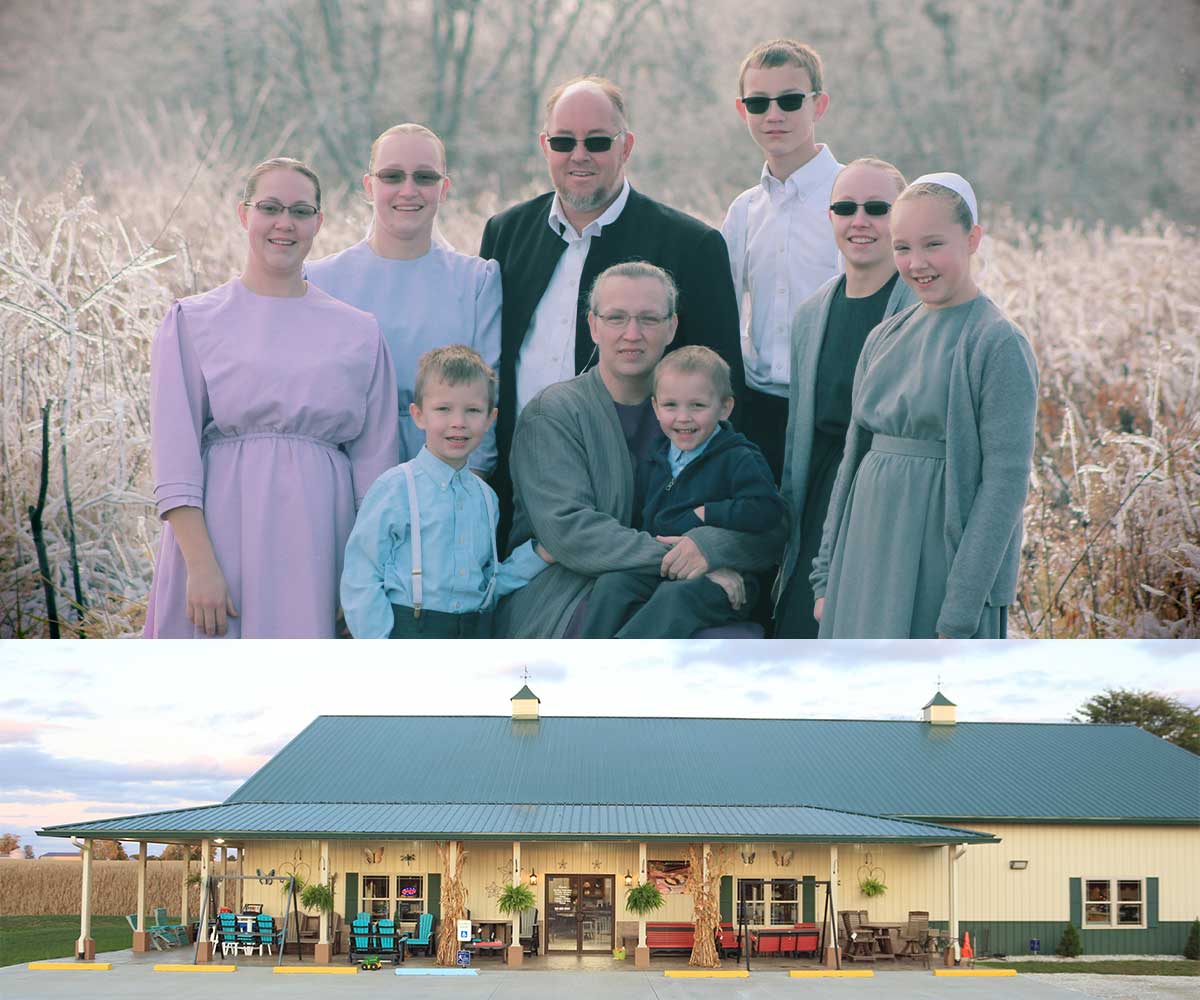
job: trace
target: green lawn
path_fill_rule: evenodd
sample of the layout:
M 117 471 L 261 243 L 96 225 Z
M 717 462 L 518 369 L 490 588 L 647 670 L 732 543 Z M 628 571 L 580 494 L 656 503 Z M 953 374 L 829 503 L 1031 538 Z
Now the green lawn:
M 1039 973 L 1083 973 L 1125 975 L 1182 976 L 1200 976 L 1200 962 L 1182 959 L 1163 961 L 1131 960 L 1092 961 L 1084 960 L 1065 962 L 1029 962 L 1025 961 L 980 963 L 978 967 L 1013 969 L 1022 974 Z
M 52 916 L 0 916 L 0 967 L 41 960 L 73 956 L 75 943 L 79 935 L 80 919 L 78 915 L 56 915 Z M 132 940 L 131 930 L 125 918 L 120 916 L 93 916 L 92 921 L 92 935 L 97 953 L 130 948 Z

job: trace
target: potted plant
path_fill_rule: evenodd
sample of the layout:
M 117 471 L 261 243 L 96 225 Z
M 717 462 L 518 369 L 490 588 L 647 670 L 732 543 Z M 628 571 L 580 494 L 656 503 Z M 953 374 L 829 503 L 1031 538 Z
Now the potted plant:
M 653 880 L 633 886 L 627 890 L 626 909 L 641 919 L 664 905 L 664 897 Z
M 521 883 L 504 885 L 498 899 L 498 908 L 501 913 L 508 914 L 521 913 L 535 906 L 535 897 L 533 892 L 528 886 Z
M 882 881 L 873 877 L 868 877 L 859 882 L 859 888 L 861 893 L 869 898 L 883 895 L 887 889 L 886 884 Z

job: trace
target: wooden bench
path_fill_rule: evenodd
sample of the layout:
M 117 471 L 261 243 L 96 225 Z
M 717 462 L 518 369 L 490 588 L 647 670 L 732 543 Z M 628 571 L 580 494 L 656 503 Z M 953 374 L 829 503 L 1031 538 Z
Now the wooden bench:
M 651 953 L 655 951 L 692 951 L 694 942 L 694 927 L 693 923 L 648 921 L 646 925 L 646 939 L 647 947 Z

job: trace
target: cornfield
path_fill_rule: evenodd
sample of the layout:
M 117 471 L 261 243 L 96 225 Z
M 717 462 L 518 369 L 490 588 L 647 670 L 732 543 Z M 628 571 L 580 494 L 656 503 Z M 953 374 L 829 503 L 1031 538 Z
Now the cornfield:
M 131 636 L 142 626 L 159 524 L 154 512 L 149 457 L 149 345 L 173 298 L 210 288 L 237 273 L 245 247 L 232 210 L 232 170 L 216 168 L 172 169 L 164 153 L 139 176 L 104 176 L 102 206 L 72 174 L 49 196 L 31 202 L 0 181 L 0 635 Z M 1042 385 L 1035 459 L 1025 517 L 1025 542 L 1020 594 L 1009 620 L 1012 634 L 1036 637 L 1200 637 L 1200 271 L 1200 238 L 1162 219 L 1149 219 L 1133 232 L 1064 222 L 1037 228 L 1004 217 L 985 243 L 984 289 L 1029 335 L 1039 360 Z M 361 238 L 367 224 L 367 208 L 343 191 L 327 198 L 326 219 L 313 256 L 328 254 Z M 449 203 L 440 222 L 451 244 L 472 252 L 493 205 Z
M 26 915 L 30 916 L 78 913 L 81 905 L 82 864 L 68 860 L 4 860 L 0 861 L 0 916 Z M 99 915 L 126 915 L 137 911 L 137 861 L 92 861 L 92 913 Z M 146 902 L 150 912 L 157 906 L 165 906 L 171 914 L 178 914 L 180 908 L 184 861 L 151 861 L 147 862 Z M 199 888 L 194 884 L 189 890 L 189 914 L 199 914 Z

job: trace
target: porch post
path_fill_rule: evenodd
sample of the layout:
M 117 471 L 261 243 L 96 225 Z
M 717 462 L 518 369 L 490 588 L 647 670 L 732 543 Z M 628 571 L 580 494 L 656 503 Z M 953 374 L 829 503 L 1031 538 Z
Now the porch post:
M 242 912 L 245 903 L 244 896 L 244 882 L 241 878 L 245 876 L 244 865 L 245 844 L 244 841 L 237 847 L 238 853 L 238 869 L 237 873 L 239 877 L 237 884 L 237 901 L 238 911 Z
M 838 968 L 838 963 L 837 887 L 839 875 L 839 857 L 837 844 L 830 844 L 829 875 L 829 892 L 830 925 L 826 936 L 825 965 L 831 968 Z
M 319 928 L 318 941 L 314 947 L 314 963 L 319 964 L 329 964 L 332 959 L 333 946 L 329 934 L 329 926 L 330 916 L 322 912 L 319 917 Z M 319 844 L 318 881 L 320 885 L 329 887 L 329 840 L 320 840 Z
M 224 877 L 228 875 L 228 847 L 223 845 L 220 849 L 221 851 L 221 873 Z M 218 907 L 226 907 L 226 894 L 227 882 L 224 878 L 219 885 L 218 896 Z
M 635 952 L 635 969 L 648 969 L 650 957 L 646 936 L 646 923 L 644 915 L 639 915 L 638 926 L 638 945 Z M 643 884 L 647 879 L 647 847 L 646 842 L 639 842 L 639 870 L 638 883 Z
M 190 870 L 190 845 L 183 843 L 183 863 L 181 887 L 181 897 L 180 922 L 184 926 L 188 943 L 192 942 L 189 917 L 189 893 L 190 887 L 188 881 Z
M 513 914 L 510 942 L 507 951 L 507 959 L 510 968 L 516 968 L 521 966 L 523 958 L 523 950 L 520 940 L 520 913 Z M 521 844 L 519 840 L 514 840 L 512 844 L 512 874 L 511 885 L 521 885 Z
M 93 842 L 91 838 L 83 840 L 81 848 L 82 881 L 81 890 L 81 913 L 80 936 L 76 943 L 76 960 L 91 961 L 95 958 L 95 943 L 91 936 L 91 914 L 92 850 Z
M 206 900 L 209 894 L 210 862 L 211 849 L 209 840 L 205 837 L 201 842 L 200 875 L 200 905 L 199 910 L 201 917 L 198 933 L 199 946 L 196 959 L 197 963 L 209 962 L 212 956 L 210 946 L 209 929 L 209 922 L 216 919 L 216 915 L 208 911 Z
M 137 874 L 137 926 L 133 933 L 132 948 L 134 952 L 147 952 L 150 948 L 149 934 L 146 930 L 146 887 L 147 865 L 147 842 L 139 842 L 139 856 Z
M 947 912 L 948 926 L 948 934 L 951 939 L 952 943 L 945 953 L 944 960 L 946 965 L 954 965 L 958 960 L 959 956 L 958 899 L 956 871 L 958 858 L 965 850 L 965 845 L 948 844 L 946 848 L 947 853 L 948 893 L 948 908 Z

